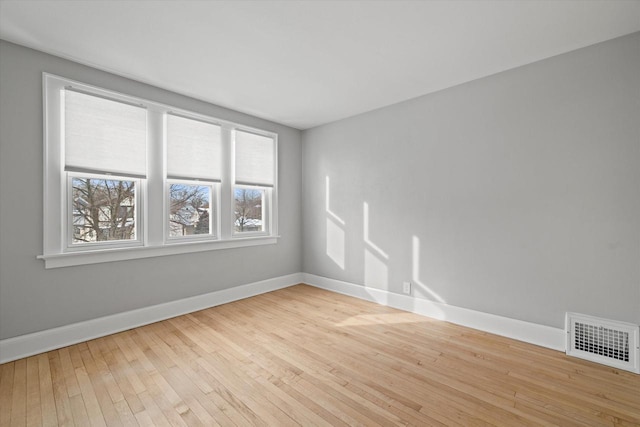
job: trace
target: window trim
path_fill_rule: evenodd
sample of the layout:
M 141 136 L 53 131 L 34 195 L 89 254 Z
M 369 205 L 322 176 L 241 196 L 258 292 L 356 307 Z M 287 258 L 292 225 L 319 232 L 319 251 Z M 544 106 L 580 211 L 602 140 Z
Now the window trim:
M 48 73 L 43 73 L 43 140 L 44 144 L 43 169 L 43 254 L 36 257 L 45 261 L 45 268 L 51 268 L 197 252 L 277 243 L 279 237 L 277 228 L 278 136 L 275 132 L 263 130 L 105 89 Z M 117 175 L 113 177 L 137 181 L 136 204 L 136 243 L 122 240 L 93 245 L 89 248 L 75 245 L 71 248 L 69 216 L 71 199 L 68 188 L 71 174 L 86 176 L 103 174 L 64 171 L 63 98 L 57 94 L 69 86 L 90 94 L 145 107 L 148 111 L 147 126 L 147 178 Z M 168 182 L 175 180 L 166 176 L 166 114 L 172 114 L 221 126 L 223 142 L 222 178 L 221 182 L 200 181 L 213 187 L 212 203 L 216 200 L 216 222 L 211 235 L 194 238 L 168 238 Z M 270 192 L 270 210 L 268 231 L 263 233 L 234 233 L 233 194 L 234 181 L 233 134 L 236 129 L 250 132 L 272 138 L 274 142 L 274 186 L 266 189 Z M 163 215 L 149 215 L 161 208 Z

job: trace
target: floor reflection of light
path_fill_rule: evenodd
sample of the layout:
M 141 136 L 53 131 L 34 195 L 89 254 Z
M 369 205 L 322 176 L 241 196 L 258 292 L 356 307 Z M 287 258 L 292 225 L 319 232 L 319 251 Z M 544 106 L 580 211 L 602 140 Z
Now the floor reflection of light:
M 415 314 L 409 313 L 383 313 L 379 314 L 367 314 L 352 316 L 336 324 L 336 326 L 359 326 L 379 324 L 392 324 L 415 323 L 419 323 L 427 321 L 429 320 L 425 318 L 418 318 Z

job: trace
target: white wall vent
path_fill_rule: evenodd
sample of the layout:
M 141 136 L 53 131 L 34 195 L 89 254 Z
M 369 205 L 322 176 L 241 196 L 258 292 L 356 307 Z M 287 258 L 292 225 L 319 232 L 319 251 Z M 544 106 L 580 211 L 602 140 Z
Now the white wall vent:
M 639 325 L 609 320 L 576 313 L 566 313 L 566 327 L 567 337 L 566 354 L 632 372 L 640 373 L 640 362 Z

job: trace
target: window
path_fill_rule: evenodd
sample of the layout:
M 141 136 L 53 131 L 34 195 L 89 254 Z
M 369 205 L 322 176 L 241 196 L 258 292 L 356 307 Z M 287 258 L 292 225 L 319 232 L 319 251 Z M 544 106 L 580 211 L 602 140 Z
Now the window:
M 277 238 L 277 134 L 263 131 L 71 81 L 44 73 L 45 124 L 44 199 L 44 254 L 38 258 L 45 259 L 47 268 L 261 244 L 275 243 Z
M 246 233 L 253 232 L 264 233 L 266 217 L 264 214 L 266 190 L 254 187 L 236 186 L 234 189 L 234 213 L 235 217 L 234 230 L 238 233 Z
M 212 201 L 213 187 L 210 185 L 204 185 L 194 182 L 193 183 L 169 181 L 169 238 L 189 236 L 209 236 L 215 233 L 215 210 L 212 211 Z
M 90 95 L 67 87 L 61 95 L 64 107 L 63 123 L 64 169 L 68 183 L 66 210 L 70 223 L 67 247 L 76 249 L 83 246 L 95 248 L 114 246 L 113 241 L 120 241 L 119 245 L 142 244 L 141 223 L 137 216 L 138 177 L 146 178 L 146 137 L 147 113 L 145 108 L 116 100 Z M 122 175 L 118 179 L 113 174 Z
M 213 196 L 218 185 L 222 180 L 222 133 L 219 125 L 170 114 L 166 115 L 166 156 L 169 197 L 168 238 L 185 237 L 215 237 L 217 233 L 215 216 L 217 201 Z
M 139 222 L 136 217 L 137 194 L 136 188 L 140 185 L 134 180 L 118 179 L 110 177 L 92 178 L 81 176 L 81 177 L 70 175 L 69 179 L 71 187 L 71 214 L 69 218 L 72 222 L 70 241 L 71 245 L 88 244 L 112 241 L 138 241 L 138 234 L 136 229 Z
M 234 227 L 235 235 L 269 233 L 269 207 L 271 203 L 274 180 L 275 141 L 271 138 L 238 129 L 235 133 L 235 163 L 234 214 L 235 218 Z

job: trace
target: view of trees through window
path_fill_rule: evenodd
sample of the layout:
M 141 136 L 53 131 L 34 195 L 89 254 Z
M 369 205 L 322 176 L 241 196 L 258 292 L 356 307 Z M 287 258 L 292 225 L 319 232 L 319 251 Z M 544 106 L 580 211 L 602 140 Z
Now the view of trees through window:
M 170 197 L 169 233 L 170 237 L 207 234 L 211 234 L 210 218 L 211 214 L 211 187 L 206 185 L 199 185 L 176 183 L 170 184 L 169 199 Z
M 235 204 L 235 232 L 263 231 L 263 219 L 262 215 L 264 202 L 264 190 L 247 188 L 239 188 L 237 187 L 234 192 Z
M 81 243 L 120 240 L 136 240 L 135 181 L 111 179 L 81 178 L 73 177 L 72 182 L 73 210 L 73 243 Z M 181 183 L 171 183 L 169 187 L 169 237 L 211 234 L 211 215 L 215 215 L 212 211 L 212 186 Z M 234 191 L 235 207 L 235 232 L 263 231 L 263 211 L 265 190 L 261 189 L 236 187 Z
M 72 177 L 73 243 L 79 243 L 118 240 L 131 240 L 136 238 L 135 233 L 135 181 L 107 179 L 78 178 Z

